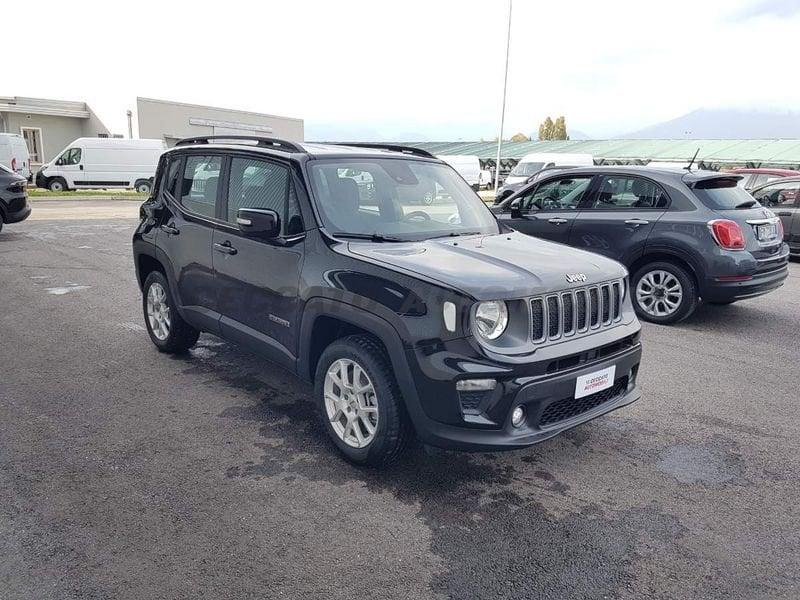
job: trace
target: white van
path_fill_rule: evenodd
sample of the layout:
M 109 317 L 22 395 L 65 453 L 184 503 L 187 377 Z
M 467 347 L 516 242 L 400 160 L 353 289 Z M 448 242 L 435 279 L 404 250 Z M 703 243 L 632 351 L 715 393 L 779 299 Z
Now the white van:
M 36 186 L 54 191 L 62 191 L 72 189 L 113 188 L 132 188 L 141 193 L 149 193 L 160 155 L 166 150 L 166 145 L 162 140 L 148 139 L 79 138 L 62 151 L 57 158 L 42 166 L 36 176 Z
M 30 180 L 31 176 L 30 161 L 29 151 L 22 135 L 7 133 L 0 133 L 0 163 L 16 173 Z
M 475 155 L 439 155 L 436 157 L 452 166 L 473 189 L 477 190 L 481 184 L 481 171 L 479 158 Z
M 520 183 L 524 183 L 529 177 L 545 167 L 560 166 L 564 165 L 569 166 L 590 166 L 594 164 L 592 155 L 588 154 L 544 153 L 531 153 L 523 157 L 504 180 L 504 185 Z

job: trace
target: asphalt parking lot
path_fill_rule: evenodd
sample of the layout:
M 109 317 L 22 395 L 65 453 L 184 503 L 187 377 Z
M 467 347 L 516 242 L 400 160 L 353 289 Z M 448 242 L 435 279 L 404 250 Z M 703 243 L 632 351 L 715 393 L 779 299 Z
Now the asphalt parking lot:
M 159 355 L 144 331 L 130 248 L 137 202 L 40 202 L 32 219 L 0 232 L 0 599 L 132 598 L 557 598 L 799 598 L 800 594 L 800 411 L 798 388 L 800 313 L 800 263 L 793 263 L 787 285 L 771 295 L 722 308 L 703 308 L 677 327 L 644 326 L 643 400 L 530 449 L 503 454 L 429 453 L 417 446 L 400 465 L 386 471 L 362 470 L 343 463 L 314 419 L 308 387 L 281 370 L 207 334 L 188 357 Z

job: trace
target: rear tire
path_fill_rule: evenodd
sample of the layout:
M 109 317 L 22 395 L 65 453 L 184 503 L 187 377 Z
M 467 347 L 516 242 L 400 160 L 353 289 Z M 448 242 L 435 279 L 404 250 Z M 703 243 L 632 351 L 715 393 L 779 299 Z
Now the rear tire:
M 697 286 L 691 273 L 685 268 L 675 263 L 658 261 L 644 265 L 634 274 L 631 285 L 632 293 L 631 299 L 637 314 L 642 320 L 665 325 L 676 323 L 690 316 L 696 308 L 698 303 Z
M 199 337 L 200 332 L 184 321 L 177 310 L 166 277 L 159 271 L 153 271 L 147 277 L 144 284 L 142 297 L 144 318 L 146 327 L 151 340 L 160 352 L 176 354 L 185 352 L 195 345 Z
M 65 180 L 59 177 L 55 177 L 48 182 L 48 187 L 49 191 L 54 192 L 62 192 L 69 191 Z
M 137 193 L 146 194 L 150 194 L 152 187 L 151 182 L 147 180 L 140 180 L 135 183 L 134 188 Z
M 336 446 L 349 461 L 358 465 L 383 466 L 395 461 L 406 449 L 412 430 L 387 356 L 381 345 L 372 337 L 365 335 L 354 335 L 335 341 L 325 349 L 318 363 L 315 375 L 315 399 L 323 426 Z

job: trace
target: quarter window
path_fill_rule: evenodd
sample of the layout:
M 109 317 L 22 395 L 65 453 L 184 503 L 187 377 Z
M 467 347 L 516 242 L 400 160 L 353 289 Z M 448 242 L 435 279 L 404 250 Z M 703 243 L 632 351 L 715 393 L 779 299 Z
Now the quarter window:
M 215 215 L 216 200 L 222 161 L 220 156 L 199 156 L 193 155 L 186 158 L 185 166 L 182 179 L 180 202 L 189 211 L 212 219 Z
M 164 191 L 168 192 L 174 199 L 176 195 L 177 182 L 179 178 L 181 162 L 181 157 L 173 157 L 168 164 L 164 181 Z
M 538 186 L 530 193 L 522 198 L 521 210 L 576 210 L 589 186 L 592 177 L 566 177 L 545 182 Z
M 650 181 L 635 177 L 612 176 L 603 178 L 599 191 L 590 209 L 666 209 L 669 204 L 669 200 L 665 192 L 656 184 Z

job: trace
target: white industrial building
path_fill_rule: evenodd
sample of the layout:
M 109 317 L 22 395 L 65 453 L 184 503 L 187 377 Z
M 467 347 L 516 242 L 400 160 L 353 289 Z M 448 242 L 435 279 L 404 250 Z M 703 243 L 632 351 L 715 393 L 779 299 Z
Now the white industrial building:
M 208 135 L 251 135 L 282 138 L 292 141 L 304 141 L 304 123 L 302 119 L 183 103 L 138 97 L 137 104 L 138 133 L 140 138 L 163 139 L 168 146 L 172 146 L 181 138 Z

